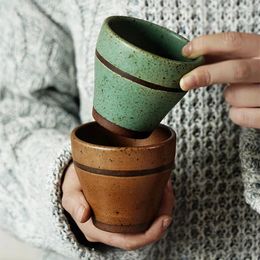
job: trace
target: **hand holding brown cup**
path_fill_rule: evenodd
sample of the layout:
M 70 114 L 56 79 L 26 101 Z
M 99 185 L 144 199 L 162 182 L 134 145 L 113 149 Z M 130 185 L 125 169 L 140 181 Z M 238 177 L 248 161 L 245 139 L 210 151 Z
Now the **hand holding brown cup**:
M 91 122 L 80 126 L 73 130 L 71 135 L 72 149 L 72 153 L 75 169 L 79 178 L 84 194 L 93 212 L 92 218 L 95 226 L 103 230 L 111 232 L 128 233 L 136 233 L 145 231 L 151 224 L 158 212 L 164 189 L 174 165 L 175 147 L 176 138 L 175 133 L 171 128 L 161 125 L 147 138 L 143 139 L 134 139 L 116 135 L 105 129 L 95 122 Z
M 113 233 L 104 231 L 97 228 L 94 225 L 91 218 L 91 210 L 83 194 L 82 189 L 73 164 L 73 162 L 68 168 L 65 173 L 62 189 L 63 193 L 62 203 L 64 208 L 68 211 L 88 241 L 93 242 L 99 242 L 126 250 L 133 250 L 155 242 L 162 237 L 172 221 L 172 211 L 175 206 L 175 200 L 171 183 L 171 179 L 169 179 L 165 188 L 159 211 L 157 217 L 149 228 L 149 229 L 142 233 L 135 234 L 119 233 Z

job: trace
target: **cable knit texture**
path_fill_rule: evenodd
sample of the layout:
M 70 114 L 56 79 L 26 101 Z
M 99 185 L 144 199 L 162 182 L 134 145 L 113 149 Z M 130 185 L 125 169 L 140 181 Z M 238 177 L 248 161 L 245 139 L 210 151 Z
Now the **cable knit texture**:
M 0 143 L 0 212 L 1 226 L 27 242 L 46 249 L 45 259 L 64 259 L 64 257 L 86 259 L 255 259 L 260 259 L 260 146 L 260 131 L 252 129 L 242 129 L 232 124 L 228 117 L 228 108 L 223 99 L 223 86 L 217 85 L 202 89 L 190 91 L 168 115 L 163 122 L 174 128 L 178 136 L 177 146 L 176 167 L 173 173 L 173 179 L 177 202 L 173 223 L 170 229 L 160 241 L 142 249 L 128 252 L 107 246 L 98 247 L 81 245 L 71 230 L 61 205 L 61 180 L 63 172 L 71 159 L 69 140 L 69 134 L 72 128 L 80 122 L 90 121 L 93 96 L 94 66 L 94 57 L 95 45 L 99 30 L 105 17 L 113 14 L 139 17 L 169 28 L 190 39 L 200 35 L 225 31 L 236 31 L 260 33 L 260 6 L 258 0 L 210 0 L 124 0 L 120 1 L 96 0 L 23 0 L 7 0 L 0 3 L 0 61 Z

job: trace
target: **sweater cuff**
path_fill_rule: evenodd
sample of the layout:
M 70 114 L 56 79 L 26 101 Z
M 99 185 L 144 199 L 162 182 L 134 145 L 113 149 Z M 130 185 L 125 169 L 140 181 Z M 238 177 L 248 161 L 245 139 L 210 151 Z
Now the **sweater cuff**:
M 255 210 L 260 214 L 260 130 L 246 128 L 242 130 L 240 138 L 240 156 L 241 160 L 242 176 L 244 184 L 244 194 L 246 202 Z

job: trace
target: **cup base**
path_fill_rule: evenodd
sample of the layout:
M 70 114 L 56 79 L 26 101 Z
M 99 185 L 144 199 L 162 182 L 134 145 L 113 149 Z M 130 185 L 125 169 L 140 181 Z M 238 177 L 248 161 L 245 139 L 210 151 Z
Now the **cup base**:
M 93 107 L 92 111 L 92 115 L 94 119 L 98 122 L 98 124 L 105 128 L 111 132 L 119 135 L 131 138 L 140 139 L 146 138 L 150 136 L 151 132 L 141 132 L 127 129 L 117 125 L 108 120 L 101 115 L 96 111 L 94 107 Z
M 103 223 L 98 221 L 94 218 L 93 219 L 93 224 L 98 228 L 104 231 L 115 233 L 141 233 L 145 231 L 149 228 L 150 224 L 151 223 L 146 223 L 135 225 L 112 225 Z

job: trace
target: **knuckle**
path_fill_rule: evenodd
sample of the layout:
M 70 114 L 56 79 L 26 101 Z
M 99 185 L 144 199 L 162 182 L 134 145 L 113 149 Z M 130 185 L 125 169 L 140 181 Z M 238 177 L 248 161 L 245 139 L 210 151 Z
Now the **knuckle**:
M 131 251 L 139 248 L 141 246 L 138 246 L 138 242 L 136 241 L 129 240 L 129 238 L 125 237 L 124 238 L 122 242 L 122 247 L 124 250 Z
M 63 196 L 62 199 L 61 203 L 63 207 L 63 208 L 67 210 L 69 207 L 69 198 L 67 196 Z
M 92 236 L 88 234 L 84 234 L 85 238 L 90 242 L 97 242 L 97 240 L 92 237 Z
M 236 62 L 235 66 L 234 67 L 234 79 L 239 81 L 241 80 L 245 80 L 249 78 L 251 74 L 251 68 L 249 63 L 245 61 L 240 61 L 242 62 Z
M 190 44 L 192 50 L 203 50 L 203 53 L 207 53 L 208 49 L 207 45 L 205 43 L 205 36 L 200 36 L 196 38 L 191 41 Z
M 235 99 L 235 94 L 233 90 L 235 90 L 230 86 L 228 86 L 224 91 L 224 97 L 226 101 L 230 104 L 233 104 Z
M 72 217 L 76 217 L 77 211 L 77 207 L 73 206 L 73 202 L 72 204 L 73 201 L 70 196 L 66 195 L 62 197 L 61 203 L 63 207 Z
M 232 49 L 236 49 L 240 48 L 243 42 L 243 40 L 242 33 L 236 32 L 224 32 L 223 35 L 223 41 L 225 45 Z
M 235 123 L 241 125 L 246 125 L 248 124 L 250 120 L 247 114 L 242 110 L 236 110 L 234 114 L 231 116 L 231 120 Z
M 133 250 L 137 248 L 134 244 L 128 241 L 125 241 L 123 247 L 125 250 L 129 251 Z
M 202 70 L 198 70 L 196 76 L 195 74 L 196 85 L 201 86 L 207 86 L 211 84 L 211 77 L 210 73 L 208 69 L 200 69 Z

